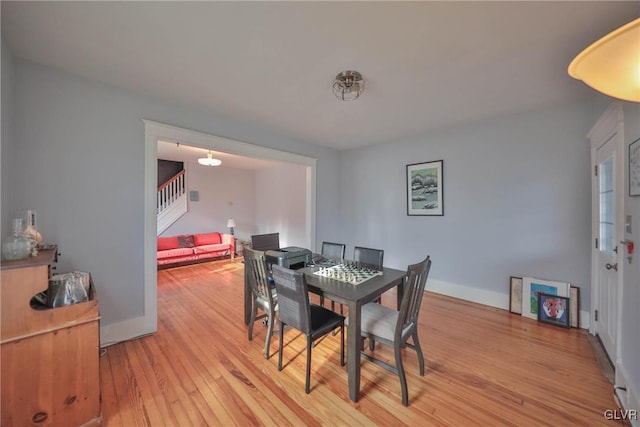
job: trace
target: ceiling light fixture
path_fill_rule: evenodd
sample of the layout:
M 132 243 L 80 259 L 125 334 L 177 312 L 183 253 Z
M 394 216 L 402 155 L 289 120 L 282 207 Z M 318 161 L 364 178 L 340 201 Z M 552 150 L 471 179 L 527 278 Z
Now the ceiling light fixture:
M 333 84 L 333 94 L 339 99 L 345 101 L 351 101 L 357 99 L 364 89 L 364 81 L 361 74 L 356 71 L 344 71 L 337 75 Z
M 218 159 L 213 158 L 211 153 L 213 152 L 209 151 L 206 158 L 199 158 L 198 161 L 199 164 L 207 166 L 218 166 L 222 164 L 222 161 Z
M 634 102 L 640 102 L 640 17 L 606 35 L 582 51 L 569 65 L 568 72 L 570 76 L 583 82 L 594 89 L 612 97 Z

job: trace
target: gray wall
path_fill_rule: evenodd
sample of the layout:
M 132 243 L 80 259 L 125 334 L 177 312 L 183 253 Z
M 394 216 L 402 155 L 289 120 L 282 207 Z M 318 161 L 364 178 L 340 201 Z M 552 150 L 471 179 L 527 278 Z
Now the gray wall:
M 306 166 L 290 164 L 256 171 L 256 188 L 263 184 L 265 188 L 256 192 L 256 204 L 255 219 L 257 226 L 257 234 L 279 232 L 280 247 L 296 246 L 309 248 L 310 244 L 306 237 Z
M 632 215 L 632 232 L 625 237 L 635 242 L 635 254 L 631 263 L 626 260 L 626 253 L 624 260 L 623 306 L 621 315 L 620 362 L 617 367 L 616 376 L 619 381 L 628 388 L 630 395 L 630 405 L 626 408 L 640 410 L 640 334 L 637 329 L 640 323 L 640 197 L 628 197 L 628 167 L 626 167 L 626 195 L 625 206 L 626 214 Z M 624 103 L 624 138 L 626 143 L 625 162 L 628 166 L 628 145 L 640 138 L 640 104 Z
M 588 106 L 576 105 L 544 110 L 456 128 L 445 132 L 428 134 L 413 139 L 345 152 L 341 159 L 341 210 L 346 244 L 384 248 L 386 265 L 402 268 L 431 254 L 433 262 L 429 282 L 446 293 L 506 308 L 508 301 L 509 275 L 530 276 L 568 282 L 582 287 L 583 308 L 588 310 L 590 302 L 590 150 L 586 135 L 591 125 Z M 444 216 L 406 216 L 406 164 L 444 159 Z
M 12 199 L 13 189 L 14 170 L 12 167 L 12 163 L 14 148 L 14 117 L 13 113 L 14 81 L 14 63 L 13 58 L 5 43 L 4 39 L 1 39 L 1 85 L 0 92 L 1 104 L 0 108 L 1 112 L 0 168 L 1 168 L 1 199 L 0 204 L 1 208 L 0 235 L 2 238 L 7 234 L 11 232 L 10 223 L 12 215 L 16 215 L 10 207 Z
M 188 201 L 188 212 L 161 234 L 166 236 L 217 231 L 223 233 L 228 233 L 227 220 L 233 217 L 236 224 L 235 233 L 237 238 L 247 240 L 255 228 L 256 187 L 254 170 L 232 169 L 223 165 L 216 167 L 202 166 L 195 162 L 187 162 L 185 166 L 186 172 L 187 194 L 191 191 L 198 191 L 199 201 Z
M 59 243 L 62 253 L 59 270 L 79 269 L 92 272 L 99 290 L 103 326 L 141 316 L 143 312 L 143 226 L 145 142 L 143 118 L 307 156 L 317 158 L 317 230 L 319 235 L 327 233 L 339 223 L 338 214 L 333 207 L 337 206 L 338 170 L 338 153 L 333 150 L 296 141 L 266 129 L 209 112 L 184 107 L 91 81 L 15 58 L 15 143 L 17 149 L 11 171 L 20 175 L 13 185 L 15 200 L 8 209 L 18 211 L 23 208 L 35 208 L 38 212 L 39 227 L 45 241 Z M 115 177 L 109 169 L 114 166 L 121 172 Z

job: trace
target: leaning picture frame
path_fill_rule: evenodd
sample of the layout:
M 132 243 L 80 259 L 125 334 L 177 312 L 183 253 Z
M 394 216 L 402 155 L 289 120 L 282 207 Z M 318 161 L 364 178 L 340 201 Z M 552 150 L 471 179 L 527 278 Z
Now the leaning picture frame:
M 412 216 L 416 215 L 435 216 L 444 216 L 443 195 L 443 160 L 427 162 L 406 165 L 406 175 L 407 215 Z
M 522 277 L 510 276 L 510 295 L 509 310 L 511 313 L 522 314 L 522 285 L 523 287 Z
M 537 308 L 538 310 L 537 319 L 539 322 L 546 323 L 566 328 L 570 328 L 571 311 L 569 298 L 560 296 L 542 293 L 537 294 L 538 300 Z
M 571 327 L 576 328 L 580 328 L 580 311 L 581 307 L 580 298 L 580 288 L 576 286 L 570 285 L 570 314 L 571 318 L 570 321 Z
M 640 196 L 640 138 L 639 138 L 633 142 L 629 145 L 629 153 L 628 151 L 629 159 L 629 196 Z
M 522 302 L 522 316 L 537 320 L 538 316 L 538 294 L 543 293 L 550 295 L 554 295 L 568 298 L 570 293 L 570 284 L 568 283 L 530 277 L 523 277 Z

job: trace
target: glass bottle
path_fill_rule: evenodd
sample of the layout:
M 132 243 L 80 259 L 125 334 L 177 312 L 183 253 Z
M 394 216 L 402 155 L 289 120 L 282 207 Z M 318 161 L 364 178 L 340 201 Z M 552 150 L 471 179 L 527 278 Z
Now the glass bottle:
M 29 209 L 31 210 L 26 210 L 25 221 L 25 227 L 24 232 L 33 236 L 38 244 L 42 243 L 42 238 L 41 234 L 37 231 L 37 214 L 36 210 Z
M 23 233 L 22 219 L 18 218 L 13 219 L 12 228 L 12 235 L 5 239 L 2 245 L 2 255 L 5 260 L 19 260 L 27 258 L 32 254 L 32 242 L 28 236 Z

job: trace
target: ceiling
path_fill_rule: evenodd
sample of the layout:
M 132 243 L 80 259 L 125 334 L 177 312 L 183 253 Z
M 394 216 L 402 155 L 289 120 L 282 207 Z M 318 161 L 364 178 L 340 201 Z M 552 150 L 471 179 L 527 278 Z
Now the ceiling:
M 596 39 L 640 15 L 639 1 L 469 2 L 265 2 L 2 2 L 2 34 L 13 55 L 176 104 L 209 110 L 214 114 L 265 128 L 287 137 L 343 150 L 409 138 L 423 133 L 535 109 L 587 100 L 595 93 L 584 84 L 567 76 L 567 67 L 574 56 Z M 346 103 L 335 98 L 330 88 L 336 74 L 349 68 L 363 73 L 366 89 L 358 100 Z
M 197 162 L 197 158 L 207 157 L 208 149 L 191 146 L 185 144 L 166 141 L 158 141 L 157 149 L 159 159 L 193 163 Z M 237 169 L 254 170 L 271 168 L 284 164 L 280 162 L 264 159 L 252 158 L 211 150 L 213 157 L 222 161 L 221 167 Z

